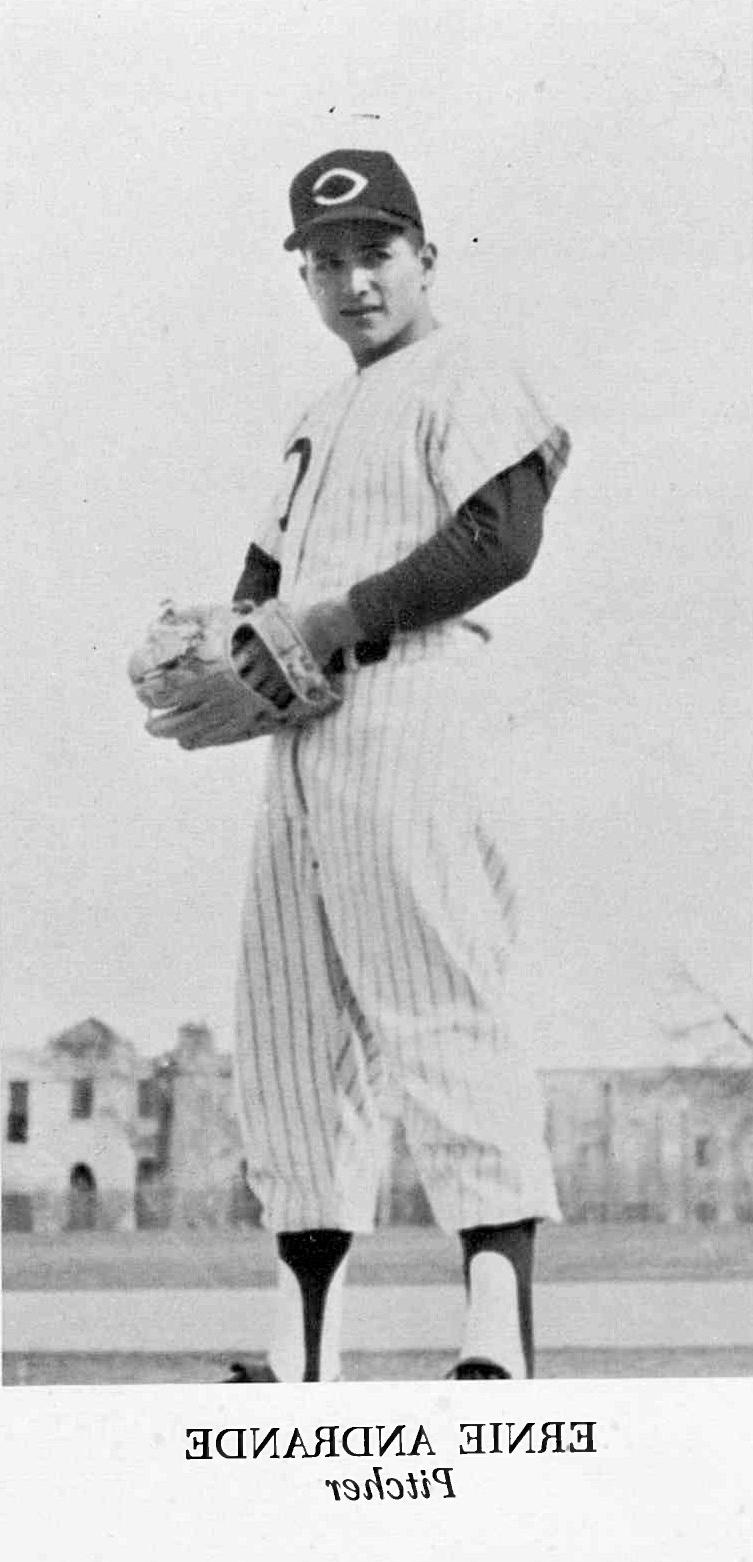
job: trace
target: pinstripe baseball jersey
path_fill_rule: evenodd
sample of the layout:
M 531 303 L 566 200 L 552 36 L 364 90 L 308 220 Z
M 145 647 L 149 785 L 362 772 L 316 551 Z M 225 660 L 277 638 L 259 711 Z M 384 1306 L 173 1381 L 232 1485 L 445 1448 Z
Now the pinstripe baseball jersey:
M 513 849 L 506 722 L 489 723 L 494 683 L 486 646 L 457 618 L 395 637 L 387 659 L 345 672 L 343 706 L 310 728 L 273 738 L 251 860 L 238 983 L 237 1086 L 250 1177 L 273 1230 L 370 1229 L 384 1153 L 386 1112 L 399 1112 L 436 1217 L 447 1230 L 558 1214 L 533 1063 L 516 1037 L 508 1011 L 508 973 L 515 935 L 516 899 L 508 860 Z M 280 596 L 297 607 L 342 594 L 364 576 L 390 567 L 428 539 L 490 478 L 538 450 L 551 489 L 568 454 L 567 435 L 545 415 L 518 374 L 480 362 L 471 343 L 443 327 L 352 375 L 303 415 L 286 447 L 283 480 L 256 542 L 281 565 Z
M 567 457 L 567 435 L 547 418 L 521 376 L 502 364 L 484 365 L 474 344 L 444 326 L 430 336 L 347 377 L 302 417 L 287 443 L 283 477 L 256 541 L 281 564 L 280 596 L 294 607 L 346 591 L 356 580 L 396 563 L 437 531 L 487 480 L 539 449 L 552 487 Z

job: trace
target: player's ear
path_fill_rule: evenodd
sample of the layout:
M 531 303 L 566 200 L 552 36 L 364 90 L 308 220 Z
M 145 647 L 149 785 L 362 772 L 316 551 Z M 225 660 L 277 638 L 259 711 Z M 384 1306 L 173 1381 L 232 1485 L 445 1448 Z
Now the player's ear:
M 433 283 L 436 270 L 438 255 L 437 247 L 433 243 L 427 242 L 422 245 L 419 255 L 424 276 L 424 286 L 428 288 Z

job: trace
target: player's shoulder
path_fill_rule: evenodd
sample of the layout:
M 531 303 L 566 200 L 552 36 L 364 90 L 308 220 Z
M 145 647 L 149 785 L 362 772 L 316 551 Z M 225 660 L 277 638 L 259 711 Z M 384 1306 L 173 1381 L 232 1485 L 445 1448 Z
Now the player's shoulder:
M 391 399 L 396 396 L 430 406 L 444 403 L 458 388 L 477 380 L 503 381 L 510 373 L 509 356 L 502 351 L 495 354 L 482 339 L 440 321 L 429 334 L 378 361 L 366 371 L 367 381 L 375 395 Z M 320 406 L 326 405 L 323 397 Z
M 542 391 L 540 379 L 524 361 L 519 341 L 494 329 L 483 332 L 471 330 L 449 331 L 442 344 L 441 361 L 436 364 L 435 395 L 438 399 L 436 422 L 440 440 L 448 441 L 453 429 L 461 429 L 466 440 L 470 434 L 474 446 L 481 447 L 486 439 L 493 448 L 501 442 L 520 459 L 536 449 L 541 455 L 549 472 L 551 488 L 568 460 L 571 440 L 552 410 L 548 389 Z
M 500 331 L 446 326 L 437 332 L 437 352 L 431 368 L 431 394 L 436 403 L 443 406 L 451 417 L 453 408 L 485 407 L 499 416 L 512 415 L 515 409 L 527 403 L 532 393 L 531 380 L 521 362 L 521 355 L 513 340 Z
M 457 386 L 470 385 L 510 386 L 519 379 L 518 355 L 511 340 L 498 331 L 483 332 L 479 329 L 444 324 L 436 333 L 438 350 L 434 369 L 438 382 Z

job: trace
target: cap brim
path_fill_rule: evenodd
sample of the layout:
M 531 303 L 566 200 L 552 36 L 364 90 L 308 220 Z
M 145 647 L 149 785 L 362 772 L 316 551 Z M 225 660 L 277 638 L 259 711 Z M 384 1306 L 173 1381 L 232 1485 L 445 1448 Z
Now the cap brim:
M 353 205 L 344 210 L 340 208 L 326 211 L 302 225 L 286 238 L 283 247 L 287 252 L 303 247 L 310 236 L 321 228 L 335 224 L 343 225 L 355 221 L 370 221 L 384 224 L 400 231 L 406 228 L 417 226 L 414 218 L 375 208 Z

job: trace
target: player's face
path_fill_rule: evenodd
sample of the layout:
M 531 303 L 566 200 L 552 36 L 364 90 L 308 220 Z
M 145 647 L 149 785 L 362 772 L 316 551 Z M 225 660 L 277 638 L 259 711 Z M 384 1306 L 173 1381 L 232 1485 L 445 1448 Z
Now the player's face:
M 358 222 L 328 227 L 306 246 L 302 275 L 325 325 L 347 344 L 359 368 L 424 337 L 434 325 L 429 306 L 428 292 L 433 279 L 437 251 L 432 244 L 414 245 L 406 235 L 380 224 Z

